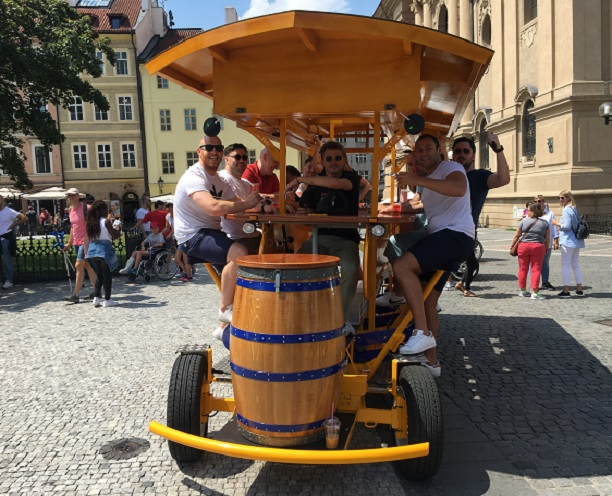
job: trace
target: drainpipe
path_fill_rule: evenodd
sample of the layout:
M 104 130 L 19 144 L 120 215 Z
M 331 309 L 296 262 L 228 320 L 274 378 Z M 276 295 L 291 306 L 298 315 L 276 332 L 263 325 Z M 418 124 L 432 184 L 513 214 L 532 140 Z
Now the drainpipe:
M 144 188 L 145 194 L 149 194 L 148 187 L 148 168 L 147 149 L 144 118 L 144 107 L 141 76 L 140 74 L 137 49 L 134 42 L 134 30 L 131 30 L 131 36 L 132 46 L 134 51 L 136 66 L 137 90 L 138 100 L 138 104 L 140 119 L 140 127 L 142 146 L 142 151 L 144 175 Z
M 59 149 L 60 162 L 61 172 L 61 178 L 62 188 L 65 188 L 64 165 L 63 160 L 63 155 L 62 146 L 63 142 L 64 141 L 60 140 Z M 60 114 L 59 110 L 56 105 L 57 119 L 58 132 L 61 134 L 60 118 Z

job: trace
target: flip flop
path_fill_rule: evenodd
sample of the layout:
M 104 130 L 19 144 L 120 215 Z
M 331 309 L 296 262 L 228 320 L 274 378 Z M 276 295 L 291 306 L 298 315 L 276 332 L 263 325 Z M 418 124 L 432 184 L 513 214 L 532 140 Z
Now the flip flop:
M 463 294 L 464 297 L 478 297 L 480 296 L 474 293 L 470 290 L 465 290 Z
M 464 292 L 466 291 L 462 283 L 460 282 L 455 285 L 455 289 L 458 291 Z

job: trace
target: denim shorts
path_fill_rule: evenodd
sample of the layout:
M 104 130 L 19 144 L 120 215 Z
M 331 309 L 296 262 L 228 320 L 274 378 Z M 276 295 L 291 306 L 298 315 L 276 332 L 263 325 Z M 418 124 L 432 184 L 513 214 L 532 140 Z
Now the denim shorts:
M 77 261 L 84 260 L 85 260 L 84 251 L 84 245 L 75 245 L 75 249 L 77 254 L 76 259 Z

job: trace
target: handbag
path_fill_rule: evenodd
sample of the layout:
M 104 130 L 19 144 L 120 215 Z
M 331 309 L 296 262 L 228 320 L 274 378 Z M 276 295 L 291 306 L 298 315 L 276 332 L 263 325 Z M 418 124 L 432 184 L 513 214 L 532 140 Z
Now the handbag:
M 518 254 L 518 245 L 519 245 L 530 230 L 537 222 L 540 218 L 536 218 L 536 219 L 527 229 L 517 241 L 511 245 L 510 250 L 509 252 L 511 256 L 516 257 Z

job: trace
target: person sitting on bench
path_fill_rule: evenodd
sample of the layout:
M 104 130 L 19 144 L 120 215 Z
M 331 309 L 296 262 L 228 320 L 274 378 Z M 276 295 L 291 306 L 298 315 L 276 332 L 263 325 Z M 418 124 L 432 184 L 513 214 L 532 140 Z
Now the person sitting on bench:
M 230 239 L 221 229 L 221 216 L 241 212 L 254 207 L 260 203 L 260 195 L 256 192 L 251 192 L 242 200 L 237 197 L 229 184 L 216 173 L 223 156 L 224 146 L 218 136 L 210 137 L 206 136 L 201 141 L 196 151 L 199 159 L 197 163 L 188 168 L 178 182 L 174 197 L 174 232 L 180 248 L 189 258 L 209 262 L 216 266 L 222 266 L 221 277 L 221 299 L 219 311 L 220 324 L 213 333 L 214 338 L 222 339 L 223 331 L 231 321 L 238 268 L 236 262 L 237 258 L 248 254 L 247 248 L 238 242 Z
M 436 352 L 438 329 L 438 316 L 436 308 L 446 277 L 442 276 L 427 299 L 423 302 L 423 290 L 419 278 L 429 278 L 437 269 L 448 269 L 465 260 L 474 246 L 475 228 L 471 213 L 469 189 L 465 169 L 457 162 L 442 160 L 439 141 L 435 136 L 424 134 L 416 142 L 414 153 L 418 166 L 428 173 L 423 177 L 409 173 L 402 173 L 398 175 L 401 185 L 409 184 L 424 187 L 421 199 L 428 222 L 426 236 L 411 247 L 393 263 L 395 282 L 401 289 L 413 314 L 414 322 L 414 330 L 412 335 L 399 351 L 403 354 L 416 354 L 424 352 L 428 360 L 424 365 L 428 366 L 434 376 L 439 376 L 441 371 Z

